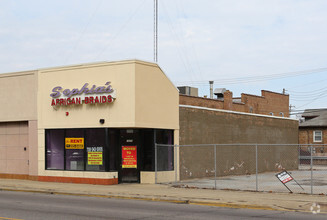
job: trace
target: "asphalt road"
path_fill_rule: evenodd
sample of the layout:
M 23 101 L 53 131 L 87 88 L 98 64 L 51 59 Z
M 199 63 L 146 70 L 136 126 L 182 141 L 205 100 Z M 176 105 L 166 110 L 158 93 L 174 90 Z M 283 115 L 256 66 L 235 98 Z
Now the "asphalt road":
M 54 220 L 63 219 L 76 219 L 80 220 L 87 219 L 131 219 L 135 220 L 180 219 L 238 219 L 294 219 L 298 220 L 303 219 L 327 219 L 327 215 L 318 214 L 289 212 L 243 209 L 235 209 L 218 207 L 182 204 L 178 204 L 163 202 L 140 201 L 136 200 L 118 199 L 113 199 L 97 197 L 73 196 L 58 195 L 18 192 L 0 191 L 0 220 L 7 219 L 13 220 L 17 219 L 36 220 L 41 219 Z

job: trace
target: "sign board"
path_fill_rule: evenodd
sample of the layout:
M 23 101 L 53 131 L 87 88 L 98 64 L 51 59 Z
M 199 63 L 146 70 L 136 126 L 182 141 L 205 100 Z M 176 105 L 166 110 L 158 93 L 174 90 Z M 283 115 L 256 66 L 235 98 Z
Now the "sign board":
M 103 165 L 103 147 L 87 147 L 87 153 L 88 161 L 88 165 Z
M 137 146 L 122 146 L 122 168 L 137 168 Z
M 94 85 L 90 86 L 87 82 L 80 88 L 64 88 L 60 86 L 57 86 L 52 89 L 52 93 L 50 93 L 50 97 L 52 98 L 51 102 L 51 106 L 55 107 L 56 106 L 81 105 L 79 104 L 96 104 L 113 103 L 116 98 L 116 94 L 115 90 L 111 87 L 111 82 L 106 82 L 104 86 L 100 86 Z
M 84 138 L 65 138 L 65 149 L 84 149 Z
M 287 187 L 286 183 L 287 183 L 293 180 L 303 189 L 301 190 L 304 190 L 302 186 L 292 177 L 290 173 L 285 170 L 281 172 L 276 174 L 277 175 L 275 175 L 284 186 L 292 193 L 292 192 L 289 187 Z
M 88 165 L 103 165 L 103 153 L 101 152 L 88 152 Z
M 294 179 L 292 177 L 287 171 L 283 171 L 277 174 L 276 175 L 277 178 L 284 184 Z

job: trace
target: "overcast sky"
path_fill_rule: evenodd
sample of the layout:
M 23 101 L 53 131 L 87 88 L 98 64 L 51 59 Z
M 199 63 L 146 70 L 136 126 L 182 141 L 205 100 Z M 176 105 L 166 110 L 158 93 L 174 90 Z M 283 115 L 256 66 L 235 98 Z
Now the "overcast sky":
M 311 108 L 327 108 L 327 0 L 200 0 L 159 0 L 159 38 L 158 63 L 176 86 L 185 85 L 198 87 L 200 95 L 209 95 L 209 80 L 214 80 L 214 88 L 224 87 L 232 91 L 235 97 L 243 93 L 260 95 L 262 90 L 281 92 L 285 88 L 290 97 L 290 102 L 296 110 Z M 0 0 L 0 72 L 3 73 L 57 66 L 104 61 L 112 61 L 134 59 L 153 61 L 153 0 L 58 0 L 48 1 L 40 0 L 18 1 Z

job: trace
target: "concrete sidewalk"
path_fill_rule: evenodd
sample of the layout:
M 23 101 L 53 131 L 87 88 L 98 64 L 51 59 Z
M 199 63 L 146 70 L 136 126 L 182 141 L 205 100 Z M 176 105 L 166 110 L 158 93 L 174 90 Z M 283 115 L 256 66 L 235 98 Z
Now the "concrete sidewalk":
M 218 190 L 189 188 L 176 188 L 166 185 L 142 184 L 97 185 L 43 182 L 24 180 L 4 179 L 0 179 L 0 190 L 35 192 L 41 193 L 62 194 L 86 196 L 95 196 L 111 198 L 132 199 L 158 201 L 204 205 L 218 206 L 222 207 L 243 208 L 273 210 L 288 211 L 311 212 L 310 208 L 315 203 L 320 204 L 320 213 L 327 213 L 327 195 L 321 195 L 296 194 L 284 193 L 271 193 L 240 191 Z

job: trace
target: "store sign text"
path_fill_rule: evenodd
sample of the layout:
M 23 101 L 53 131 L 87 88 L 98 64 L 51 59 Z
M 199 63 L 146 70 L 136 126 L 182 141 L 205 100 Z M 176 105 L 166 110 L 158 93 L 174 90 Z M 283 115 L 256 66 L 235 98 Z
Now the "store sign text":
M 65 149 L 84 149 L 84 138 L 65 138 Z
M 103 147 L 87 147 L 87 153 L 88 161 L 88 165 L 103 165 Z
M 122 168 L 137 168 L 137 146 L 122 146 Z
M 50 96 L 52 97 L 51 106 L 56 106 L 78 104 L 93 104 L 110 103 L 114 101 L 116 97 L 115 91 L 110 84 L 110 82 L 106 82 L 105 86 L 98 86 L 94 85 L 90 88 L 88 87 L 89 83 L 85 83 L 80 89 L 76 88 L 72 89 L 65 89 L 60 86 L 54 87 Z

